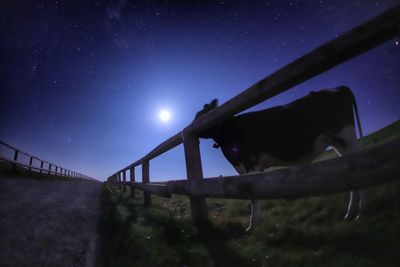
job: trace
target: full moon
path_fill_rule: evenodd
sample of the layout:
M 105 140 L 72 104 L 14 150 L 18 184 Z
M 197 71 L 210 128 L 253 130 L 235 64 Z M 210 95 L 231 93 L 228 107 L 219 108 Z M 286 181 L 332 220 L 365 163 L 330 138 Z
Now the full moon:
M 166 122 L 170 121 L 171 117 L 171 113 L 167 110 L 161 110 L 159 114 L 159 117 L 162 122 Z

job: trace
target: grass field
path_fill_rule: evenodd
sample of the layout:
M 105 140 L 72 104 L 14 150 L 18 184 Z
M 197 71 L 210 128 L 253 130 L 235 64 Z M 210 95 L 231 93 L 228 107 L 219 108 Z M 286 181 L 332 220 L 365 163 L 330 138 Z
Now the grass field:
M 210 224 L 195 229 L 191 223 L 189 202 L 186 197 L 176 196 L 166 199 L 153 196 L 153 205 L 144 208 L 142 194 L 137 190 L 137 198 L 131 199 L 129 195 L 113 187 L 104 186 L 102 197 L 103 214 L 101 228 L 103 240 L 103 261 L 105 266 L 286 266 L 400 266 L 400 201 L 398 197 L 400 190 L 400 182 L 369 189 L 368 211 L 359 221 L 343 221 L 346 209 L 348 194 L 342 194 L 294 200 L 266 200 L 262 202 L 263 218 L 259 226 L 250 234 L 245 232 L 248 222 L 250 210 L 249 201 L 216 199 L 208 199 Z M 370 146 L 379 144 L 400 136 L 400 123 L 397 122 L 367 137 L 365 142 Z

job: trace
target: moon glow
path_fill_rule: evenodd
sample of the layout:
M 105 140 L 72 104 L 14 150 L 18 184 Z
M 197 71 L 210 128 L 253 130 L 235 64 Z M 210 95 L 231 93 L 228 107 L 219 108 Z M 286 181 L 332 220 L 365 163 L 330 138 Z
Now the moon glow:
M 170 121 L 171 117 L 171 113 L 167 110 L 161 110 L 159 114 L 159 119 L 163 122 L 165 123 Z

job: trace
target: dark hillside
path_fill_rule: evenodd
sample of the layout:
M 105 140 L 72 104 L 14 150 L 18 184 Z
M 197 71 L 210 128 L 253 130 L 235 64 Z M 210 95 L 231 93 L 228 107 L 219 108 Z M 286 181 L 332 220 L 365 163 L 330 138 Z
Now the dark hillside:
M 397 120 L 397 121 L 365 137 L 365 144 L 368 146 L 386 143 L 396 138 L 400 138 L 400 120 Z

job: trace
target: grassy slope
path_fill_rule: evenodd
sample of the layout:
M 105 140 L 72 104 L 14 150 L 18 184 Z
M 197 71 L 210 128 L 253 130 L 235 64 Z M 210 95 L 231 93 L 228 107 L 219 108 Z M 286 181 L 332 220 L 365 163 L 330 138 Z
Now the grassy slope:
M 191 225 L 189 203 L 186 197 L 175 196 L 169 200 L 153 196 L 153 206 L 144 208 L 140 192 L 134 200 L 116 189 L 105 186 L 102 197 L 103 211 L 102 229 L 104 248 L 103 254 L 105 266 L 400 266 L 400 201 L 398 197 L 400 190 L 400 182 L 369 189 L 369 206 L 368 213 L 358 221 L 347 222 L 343 220 L 347 202 L 347 194 L 343 194 L 295 200 L 285 200 L 263 201 L 263 219 L 258 228 L 249 235 L 245 231 L 248 221 L 250 206 L 248 201 L 215 199 L 208 200 L 211 224 L 197 229 Z M 400 134 L 400 123 L 398 122 L 366 138 L 367 144 L 379 144 Z
M 381 144 L 392 140 L 400 137 L 400 120 L 399 120 L 395 122 L 378 131 L 375 132 L 365 137 L 365 144 L 368 146 Z
M 382 144 L 386 143 L 397 138 L 400 138 L 400 120 L 397 121 L 379 130 L 364 137 L 364 143 L 367 147 L 371 147 Z M 315 161 L 319 161 L 337 157 L 336 153 L 331 149 L 330 149 L 321 154 Z

